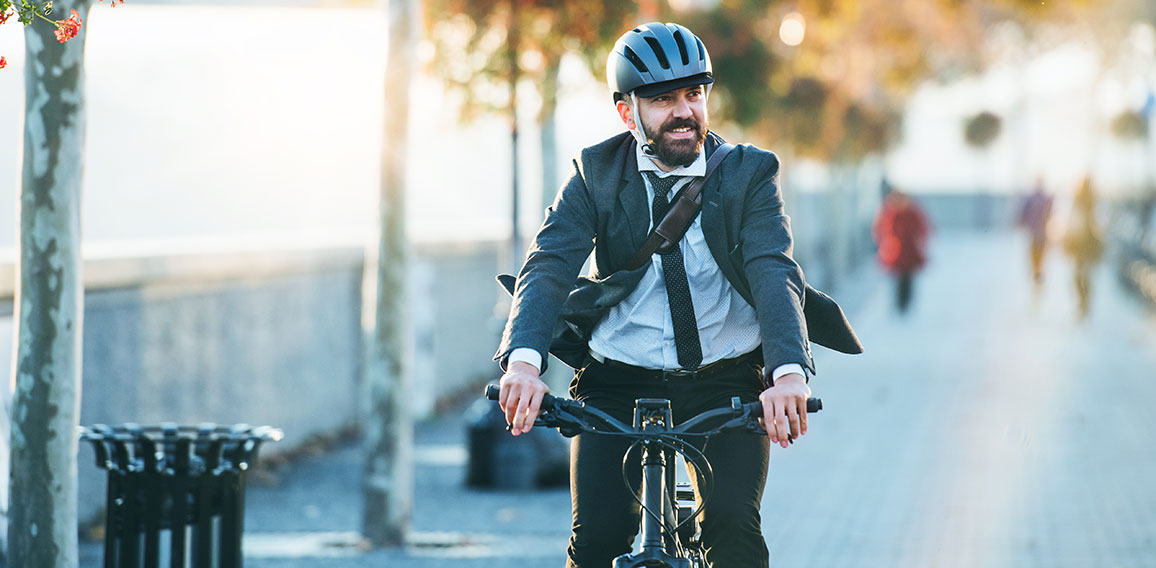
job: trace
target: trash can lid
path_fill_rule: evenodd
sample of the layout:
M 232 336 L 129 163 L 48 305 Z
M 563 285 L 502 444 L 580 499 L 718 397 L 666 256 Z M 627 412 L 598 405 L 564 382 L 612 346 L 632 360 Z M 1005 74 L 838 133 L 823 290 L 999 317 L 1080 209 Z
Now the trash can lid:
M 203 472 L 244 471 L 254 459 L 261 443 L 281 440 L 284 434 L 280 429 L 269 426 L 254 427 L 247 424 L 223 425 L 204 423 L 195 426 L 166 423 L 151 425 L 127 423 L 115 426 L 100 424 L 79 427 L 79 439 L 93 444 L 97 466 L 113 471 L 127 472 L 148 471 L 170 474 L 186 474 Z

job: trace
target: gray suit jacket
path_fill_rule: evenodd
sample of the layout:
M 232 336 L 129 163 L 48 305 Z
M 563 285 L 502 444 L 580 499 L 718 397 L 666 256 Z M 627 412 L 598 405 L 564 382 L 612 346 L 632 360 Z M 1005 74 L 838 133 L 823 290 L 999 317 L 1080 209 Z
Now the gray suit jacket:
M 546 362 L 549 351 L 571 367 L 581 366 L 590 332 L 610 308 L 631 294 L 650 264 L 630 272 L 621 268 L 647 238 L 650 216 L 644 183 L 637 169 L 635 141 L 627 132 L 583 150 L 573 163 L 575 170 L 549 210 L 517 279 L 507 278 L 502 282 L 513 295 L 511 312 L 495 359 L 503 363 L 514 348 L 527 347 L 538 351 Z M 769 369 L 795 362 L 815 372 L 808 340 L 851 354 L 863 349 L 838 305 L 825 295 L 805 285 L 802 272 L 791 256 L 793 243 L 778 184 L 779 161 L 774 154 L 749 145 L 736 146 L 702 188 L 702 227 L 707 245 L 725 277 L 756 312 L 761 331 L 764 361 Z M 708 157 L 723 140 L 711 132 L 704 147 Z M 595 252 L 590 277 L 578 275 L 592 248 Z

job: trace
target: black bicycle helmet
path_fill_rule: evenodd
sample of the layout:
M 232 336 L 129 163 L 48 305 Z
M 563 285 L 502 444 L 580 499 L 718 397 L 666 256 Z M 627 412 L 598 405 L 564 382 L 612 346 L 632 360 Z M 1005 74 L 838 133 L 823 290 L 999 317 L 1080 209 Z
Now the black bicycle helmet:
M 651 22 L 624 33 L 617 41 L 608 58 L 607 67 L 607 82 L 616 102 L 633 91 L 640 97 L 651 97 L 683 87 L 713 83 L 711 62 L 704 44 L 687 28 L 678 24 Z

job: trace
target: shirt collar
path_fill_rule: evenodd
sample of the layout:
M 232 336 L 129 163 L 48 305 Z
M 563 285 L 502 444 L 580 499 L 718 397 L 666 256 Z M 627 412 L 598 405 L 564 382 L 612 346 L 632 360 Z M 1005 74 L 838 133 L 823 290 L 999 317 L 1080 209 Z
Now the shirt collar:
M 679 167 L 669 172 L 663 172 L 654 162 L 642 149 L 640 145 L 635 144 L 638 168 L 639 172 L 654 171 L 660 177 L 666 177 L 671 175 L 686 176 L 695 176 L 700 177 L 704 176 L 706 167 L 705 146 L 699 153 L 695 161 L 688 165 Z

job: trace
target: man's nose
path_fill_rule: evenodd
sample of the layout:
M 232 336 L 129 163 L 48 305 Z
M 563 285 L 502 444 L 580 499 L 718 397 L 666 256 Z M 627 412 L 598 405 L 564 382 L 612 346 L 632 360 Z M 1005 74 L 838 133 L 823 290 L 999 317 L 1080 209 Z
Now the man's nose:
M 689 102 L 684 98 L 681 97 L 676 100 L 673 112 L 675 117 L 682 118 L 686 118 L 692 116 L 692 114 Z

